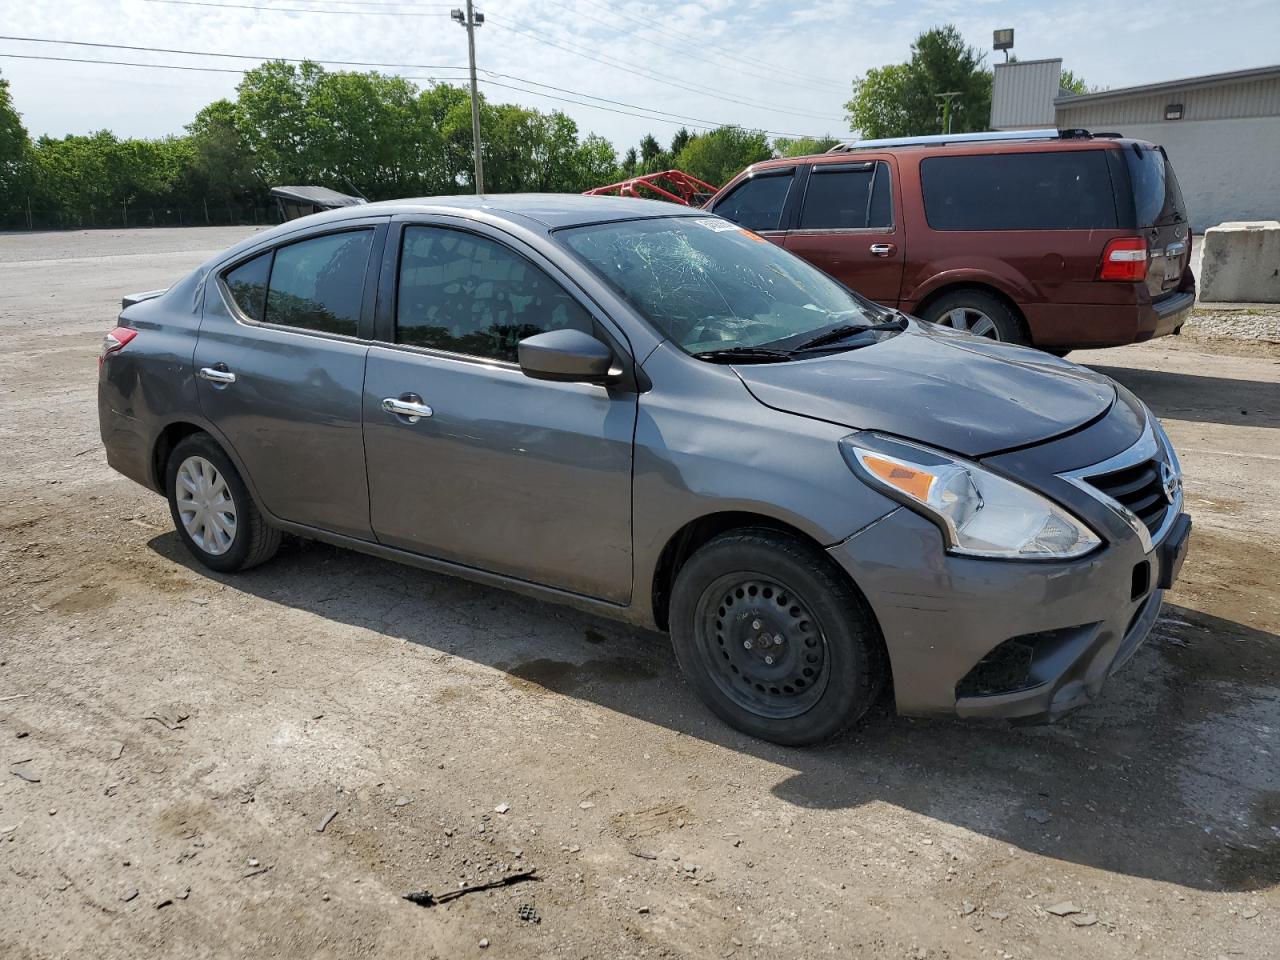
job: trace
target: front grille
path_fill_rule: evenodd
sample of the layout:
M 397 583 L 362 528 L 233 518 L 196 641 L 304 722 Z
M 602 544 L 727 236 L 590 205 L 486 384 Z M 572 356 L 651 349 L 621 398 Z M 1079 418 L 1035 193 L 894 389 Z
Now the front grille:
M 1136 465 L 1113 472 L 1088 477 L 1087 481 L 1101 492 L 1129 510 L 1139 518 L 1153 536 L 1161 527 L 1171 506 L 1162 480 L 1160 462 L 1155 459 L 1150 459 Z

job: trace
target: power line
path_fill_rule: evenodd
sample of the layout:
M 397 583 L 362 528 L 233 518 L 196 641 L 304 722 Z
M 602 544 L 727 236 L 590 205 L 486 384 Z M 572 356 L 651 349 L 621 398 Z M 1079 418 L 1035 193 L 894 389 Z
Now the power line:
M 395 68 L 405 70 L 441 70 L 464 71 L 468 68 L 463 65 L 451 65 L 355 60 L 337 60 L 241 54 L 162 47 L 67 40 L 9 35 L 0 35 L 0 40 L 76 46 L 93 48 L 216 58 L 301 63 L 309 61 L 327 65 Z M 478 68 L 490 76 L 639 111 L 712 129 L 726 123 L 616 100 L 493 70 Z M 521 88 L 486 79 L 481 82 L 517 90 Z M 73 62 L 110 63 L 114 61 L 76 60 Z M 161 64 L 122 64 L 144 66 L 165 66 Z M 763 132 L 784 136 L 794 136 L 767 130 Z M 627 114 L 647 119 L 652 118 L 638 114 Z M 409 77 L 404 79 L 435 79 Z
M 311 7 L 301 8 L 286 8 L 227 2 L 215 2 L 215 0 L 147 0 L 147 2 L 187 6 L 250 10 L 273 13 L 319 13 L 333 15 L 342 15 L 363 16 L 367 15 L 413 17 L 436 17 L 436 14 L 419 12 L 382 11 L 368 10 L 336 10 Z M 446 10 L 450 8 L 446 5 L 437 4 L 431 5 L 415 5 L 417 11 L 425 9 Z M 311 2 L 326 2 L 326 0 L 311 0 Z
M 0 52 L 0 58 L 121 66 L 151 69 L 166 69 L 193 72 L 211 72 L 243 75 L 247 71 L 243 69 L 187 65 L 147 63 L 40 55 L 19 54 Z M 647 112 L 642 114 L 593 103 L 570 99 L 515 85 L 478 77 L 478 82 L 488 85 L 517 91 L 605 112 L 659 122 L 672 123 L 683 122 L 668 117 L 680 115 L 656 116 L 661 111 L 649 111 L 649 108 L 636 107 Z M 433 82 L 466 80 L 466 75 L 457 77 L 402 77 L 407 80 Z M 805 137 L 814 135 L 768 130 L 760 130 L 765 134 L 790 138 Z M 688 124 L 706 129 L 727 125 L 708 122 L 696 122 Z M 566 91 L 577 96 L 595 99 L 605 99 L 574 91 Z M 466 68 L 448 67 L 446 69 L 462 70 Z M 540 84 L 551 89 L 563 89 Z M 604 101 L 611 104 L 618 101 Z

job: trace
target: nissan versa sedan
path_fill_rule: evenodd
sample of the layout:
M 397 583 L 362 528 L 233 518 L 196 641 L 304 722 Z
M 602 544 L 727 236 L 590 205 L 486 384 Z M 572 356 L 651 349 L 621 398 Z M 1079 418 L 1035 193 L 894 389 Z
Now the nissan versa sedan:
M 289 533 L 547 598 L 670 633 L 680 668 L 709 707 L 734 728 L 781 744 L 810 744 L 833 736 L 863 715 L 887 683 L 903 715 L 1051 719 L 1092 699 L 1149 633 L 1189 542 L 1178 460 L 1159 422 L 1135 396 L 1105 377 L 1046 354 L 932 326 L 870 302 L 759 235 L 704 212 L 628 198 L 526 195 L 393 201 L 315 214 L 253 237 L 215 257 L 166 291 L 129 296 L 102 353 L 99 380 L 100 427 L 110 466 L 168 498 L 178 535 L 201 564 L 226 574 L 266 562 Z

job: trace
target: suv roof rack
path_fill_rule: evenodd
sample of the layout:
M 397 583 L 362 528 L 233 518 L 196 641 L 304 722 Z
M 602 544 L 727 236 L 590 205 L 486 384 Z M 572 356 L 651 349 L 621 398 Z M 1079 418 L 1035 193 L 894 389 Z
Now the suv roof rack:
M 1030 130 L 1006 131 L 993 131 L 917 136 L 856 141 L 837 145 L 829 149 L 827 153 L 838 153 L 869 149 L 904 146 L 943 145 L 992 142 L 1088 138 L 1092 136 L 1087 130 L 1077 128 L 1060 130 L 1052 128 Z

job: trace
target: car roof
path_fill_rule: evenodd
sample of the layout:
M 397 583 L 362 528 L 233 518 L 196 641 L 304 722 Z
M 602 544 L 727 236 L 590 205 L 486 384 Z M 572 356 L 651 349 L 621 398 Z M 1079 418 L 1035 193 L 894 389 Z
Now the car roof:
M 333 220 L 390 214 L 425 213 L 452 213 L 464 215 L 477 212 L 501 219 L 521 219 L 534 221 L 552 230 L 566 227 L 611 221 L 657 217 L 707 215 L 705 211 L 668 202 L 626 197 L 544 193 L 461 195 L 385 200 L 325 214 Z

